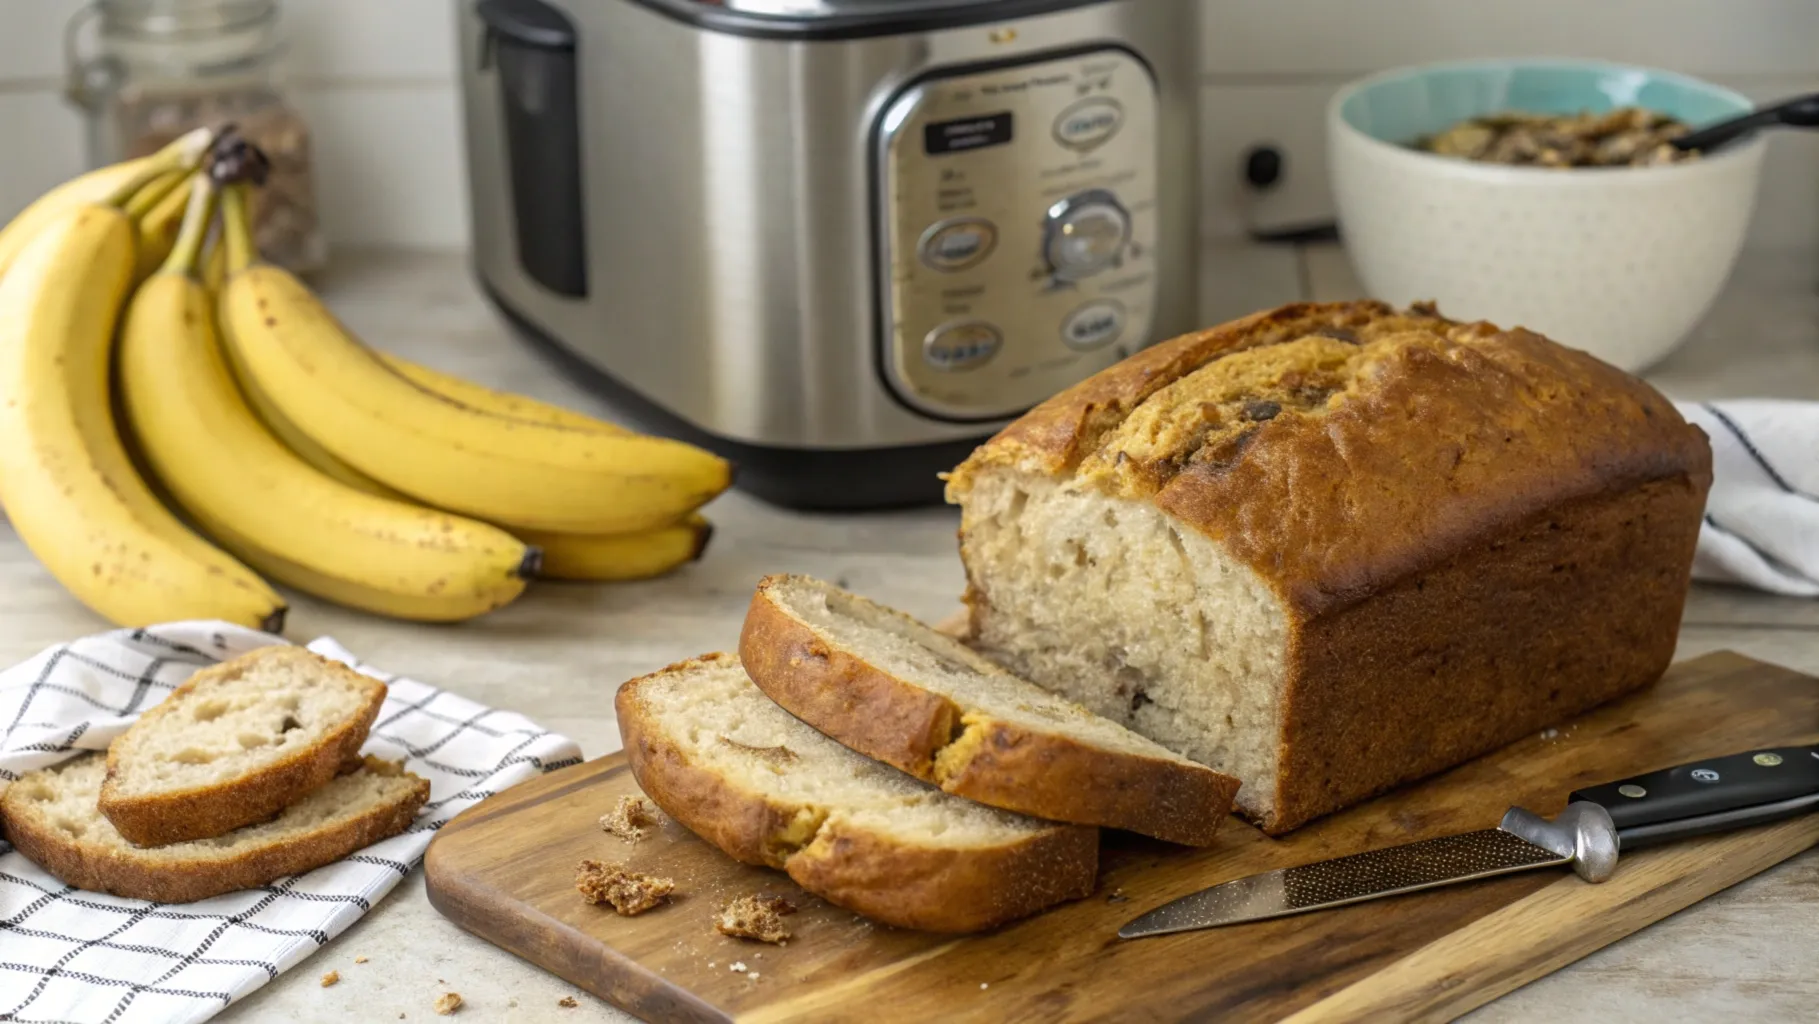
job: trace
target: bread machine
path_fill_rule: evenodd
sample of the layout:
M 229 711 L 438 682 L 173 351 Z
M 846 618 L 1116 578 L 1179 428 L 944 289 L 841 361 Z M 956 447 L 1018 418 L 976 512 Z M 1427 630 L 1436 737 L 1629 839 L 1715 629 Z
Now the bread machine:
M 939 500 L 938 476 L 1010 418 L 1151 342 L 1192 328 L 1195 316 L 1197 0 L 485 0 L 462 4 L 463 92 L 476 274 L 513 324 L 642 427 L 711 447 L 739 464 L 739 486 L 767 500 L 796 507 L 871 507 Z

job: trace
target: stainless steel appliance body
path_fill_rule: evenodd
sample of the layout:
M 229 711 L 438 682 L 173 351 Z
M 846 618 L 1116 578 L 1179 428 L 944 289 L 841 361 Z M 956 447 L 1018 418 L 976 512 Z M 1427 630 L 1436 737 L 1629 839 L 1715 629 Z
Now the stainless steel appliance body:
M 571 368 L 613 394 L 646 426 L 719 449 L 741 464 L 740 486 L 785 504 L 828 507 L 896 504 L 939 498 L 937 473 L 1022 410 L 1151 342 L 1192 328 L 1195 315 L 1197 0 L 651 0 L 482 0 L 462 7 L 463 83 L 476 271 L 498 306 Z

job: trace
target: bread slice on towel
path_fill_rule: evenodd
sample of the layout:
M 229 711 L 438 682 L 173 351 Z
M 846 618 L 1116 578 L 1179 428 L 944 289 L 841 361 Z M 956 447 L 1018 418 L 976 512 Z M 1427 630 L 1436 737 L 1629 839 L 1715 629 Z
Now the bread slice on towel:
M 757 686 L 784 708 L 848 747 L 977 802 L 1054 820 L 1118 828 L 1188 845 L 1207 845 L 1229 812 L 1240 783 L 1007 672 L 962 644 L 911 618 L 818 580 L 797 576 L 769 576 L 760 582 L 748 612 L 739 649 L 743 664 Z
M 802 888 L 882 923 L 930 931 L 980 931 L 1092 892 L 1097 864 L 1097 830 L 1036 820 L 954 797 L 847 749 L 782 710 L 751 683 L 734 655 L 722 652 L 687 661 L 622 685 L 614 702 L 627 757 L 638 784 L 665 812 L 740 862 L 784 869 Z
M 331 781 L 344 767 L 359 764 L 359 751 L 386 695 L 385 684 L 299 647 L 271 646 L 200 671 L 148 711 L 110 746 L 98 808 L 128 841 L 147 846 L 214 837 L 273 816 L 289 804 Z
M 215 838 L 148 848 L 131 845 L 96 808 L 106 763 L 98 752 L 25 774 L 0 796 L 0 823 L 8 840 L 24 855 L 66 883 L 79 888 L 162 902 L 188 902 L 263 884 L 325 865 L 406 829 L 429 796 L 430 783 L 389 762 L 368 756 L 358 770 L 339 776 L 288 807 L 275 819 Z

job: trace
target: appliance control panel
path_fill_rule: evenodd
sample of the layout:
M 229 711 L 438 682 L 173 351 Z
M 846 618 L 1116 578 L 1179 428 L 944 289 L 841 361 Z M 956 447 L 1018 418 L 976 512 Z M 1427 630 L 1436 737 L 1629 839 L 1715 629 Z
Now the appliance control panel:
M 1158 92 L 1148 67 L 1124 50 L 1106 49 L 979 71 L 962 71 L 923 79 L 898 95 L 883 113 L 877 137 L 877 204 L 884 374 L 898 400 L 935 418 L 972 420 L 1013 416 L 1134 352 L 1148 339 L 1157 287 L 1153 249 L 1158 230 Z

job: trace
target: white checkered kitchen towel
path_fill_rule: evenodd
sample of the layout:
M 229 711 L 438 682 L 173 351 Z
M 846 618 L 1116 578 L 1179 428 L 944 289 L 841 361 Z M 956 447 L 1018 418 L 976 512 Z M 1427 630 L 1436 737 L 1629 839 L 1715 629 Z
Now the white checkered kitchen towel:
M 308 647 L 388 683 L 390 691 L 364 750 L 404 764 L 432 782 L 431 798 L 410 830 L 307 874 L 189 904 L 161 904 L 71 889 L 0 841 L 0 1021 L 111 1022 L 192 1022 L 204 1020 L 294 965 L 351 925 L 420 861 L 435 830 L 467 806 L 539 773 L 580 762 L 577 744 L 511 712 L 496 711 L 442 690 L 367 667 L 329 638 Z M 101 634 L 54 647 L 0 675 L 0 787 L 30 770 L 101 748 L 198 668 L 283 639 L 226 624 L 192 622 Z

